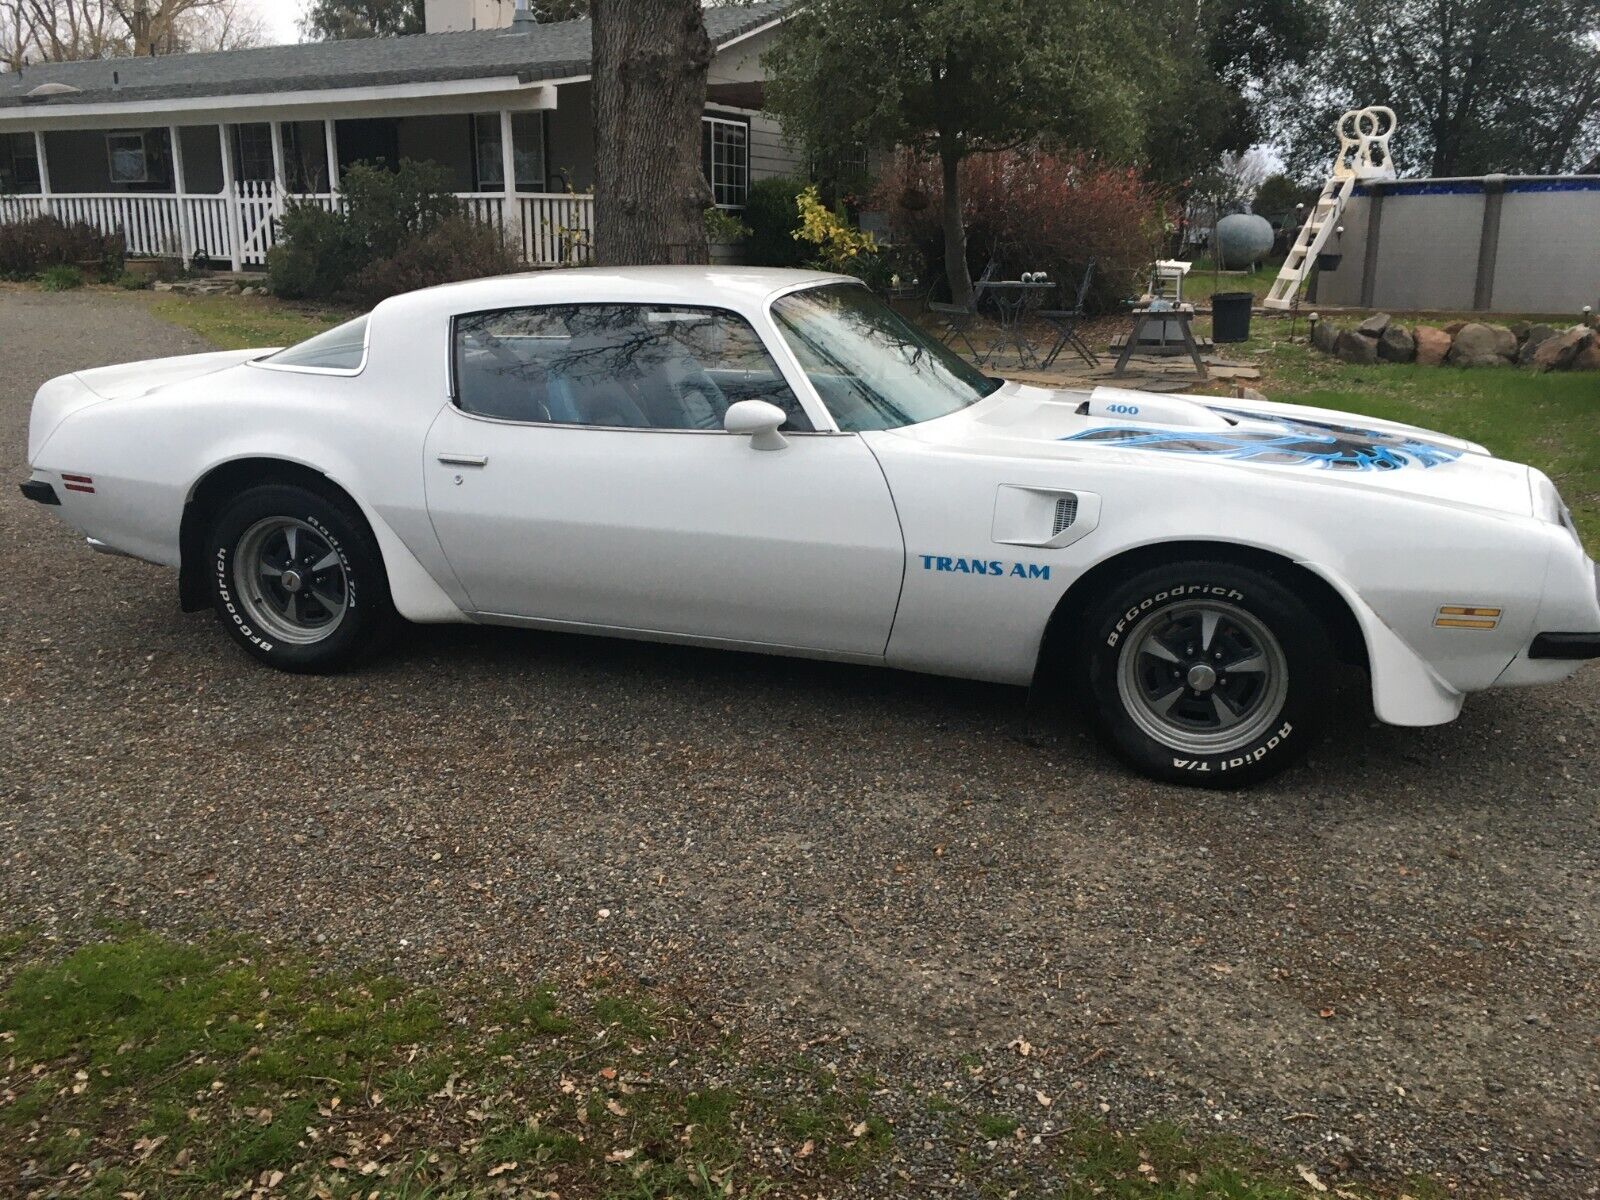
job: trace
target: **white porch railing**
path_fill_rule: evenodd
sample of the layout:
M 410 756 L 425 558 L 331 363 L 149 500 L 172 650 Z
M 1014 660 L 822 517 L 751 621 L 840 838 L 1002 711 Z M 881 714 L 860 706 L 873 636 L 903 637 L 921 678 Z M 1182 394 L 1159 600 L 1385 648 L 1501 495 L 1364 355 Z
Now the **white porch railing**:
M 239 266 L 261 266 L 279 234 L 284 201 L 309 202 L 331 209 L 342 201 L 336 193 L 278 196 L 271 181 L 241 181 L 231 194 L 94 194 L 0 195 L 0 223 L 14 223 L 49 213 L 67 221 L 88 223 L 106 233 L 122 231 L 129 255 L 191 258 L 197 254 Z M 593 196 L 584 194 L 479 192 L 458 194 L 468 218 L 498 228 L 524 263 L 535 266 L 584 264 L 592 259 Z

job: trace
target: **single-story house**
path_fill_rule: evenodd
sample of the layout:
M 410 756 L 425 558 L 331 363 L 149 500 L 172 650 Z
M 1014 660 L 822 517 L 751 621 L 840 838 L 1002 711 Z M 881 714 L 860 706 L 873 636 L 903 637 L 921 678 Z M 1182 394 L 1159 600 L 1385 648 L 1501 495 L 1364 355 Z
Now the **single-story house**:
M 413 35 L 155 57 L 36 64 L 0 76 L 0 223 L 48 213 L 124 232 L 130 254 L 206 256 L 239 268 L 263 263 L 286 198 L 336 205 L 342 170 L 357 161 L 417 159 L 445 166 L 471 216 L 498 225 L 531 265 L 579 262 L 588 257 L 592 227 L 594 148 L 590 91 L 591 24 L 586 20 L 536 24 L 514 0 L 426 0 L 427 32 Z M 704 16 L 715 51 L 703 121 L 702 162 L 718 207 L 738 211 L 753 180 L 800 169 L 799 157 L 763 108 L 761 55 L 776 35 L 789 0 L 708 8 Z

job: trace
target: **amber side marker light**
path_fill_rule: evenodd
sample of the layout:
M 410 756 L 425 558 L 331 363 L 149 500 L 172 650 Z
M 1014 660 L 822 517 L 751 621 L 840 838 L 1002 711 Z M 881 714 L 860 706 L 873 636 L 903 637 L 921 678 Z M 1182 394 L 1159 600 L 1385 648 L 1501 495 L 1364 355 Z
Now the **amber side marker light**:
M 1434 623 L 1436 627 L 1492 630 L 1496 628 L 1502 613 L 1500 608 L 1460 606 L 1447 606 L 1439 607 Z

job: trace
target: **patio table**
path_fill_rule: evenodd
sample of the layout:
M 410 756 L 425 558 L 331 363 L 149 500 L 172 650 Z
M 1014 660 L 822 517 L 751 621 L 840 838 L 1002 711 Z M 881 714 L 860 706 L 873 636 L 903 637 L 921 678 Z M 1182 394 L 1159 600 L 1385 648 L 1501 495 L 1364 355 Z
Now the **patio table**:
M 1038 352 L 1026 334 L 1024 326 L 1026 319 L 1041 307 L 1047 294 L 1058 286 L 1052 281 L 1001 280 L 987 282 L 984 294 L 993 300 L 1000 332 L 980 366 L 994 358 L 1008 344 L 1016 347 L 1021 366 L 1038 366 L 1040 359 Z

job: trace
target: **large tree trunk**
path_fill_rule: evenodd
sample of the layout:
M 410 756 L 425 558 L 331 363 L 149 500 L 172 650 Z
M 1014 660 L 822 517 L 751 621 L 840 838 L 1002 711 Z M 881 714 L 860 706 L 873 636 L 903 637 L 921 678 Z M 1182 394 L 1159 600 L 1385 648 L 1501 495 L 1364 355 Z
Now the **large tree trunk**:
M 945 267 L 952 302 L 959 305 L 968 305 L 972 302 L 973 289 L 966 258 L 966 242 L 959 182 L 960 155 L 950 136 L 940 136 L 940 154 L 942 173 L 942 210 L 945 253 Z
M 701 172 L 701 121 L 706 95 L 706 76 L 712 53 L 699 0 L 593 0 L 593 124 L 596 147 L 595 192 L 595 262 L 600 265 L 706 263 L 710 256 L 702 217 L 712 198 Z

